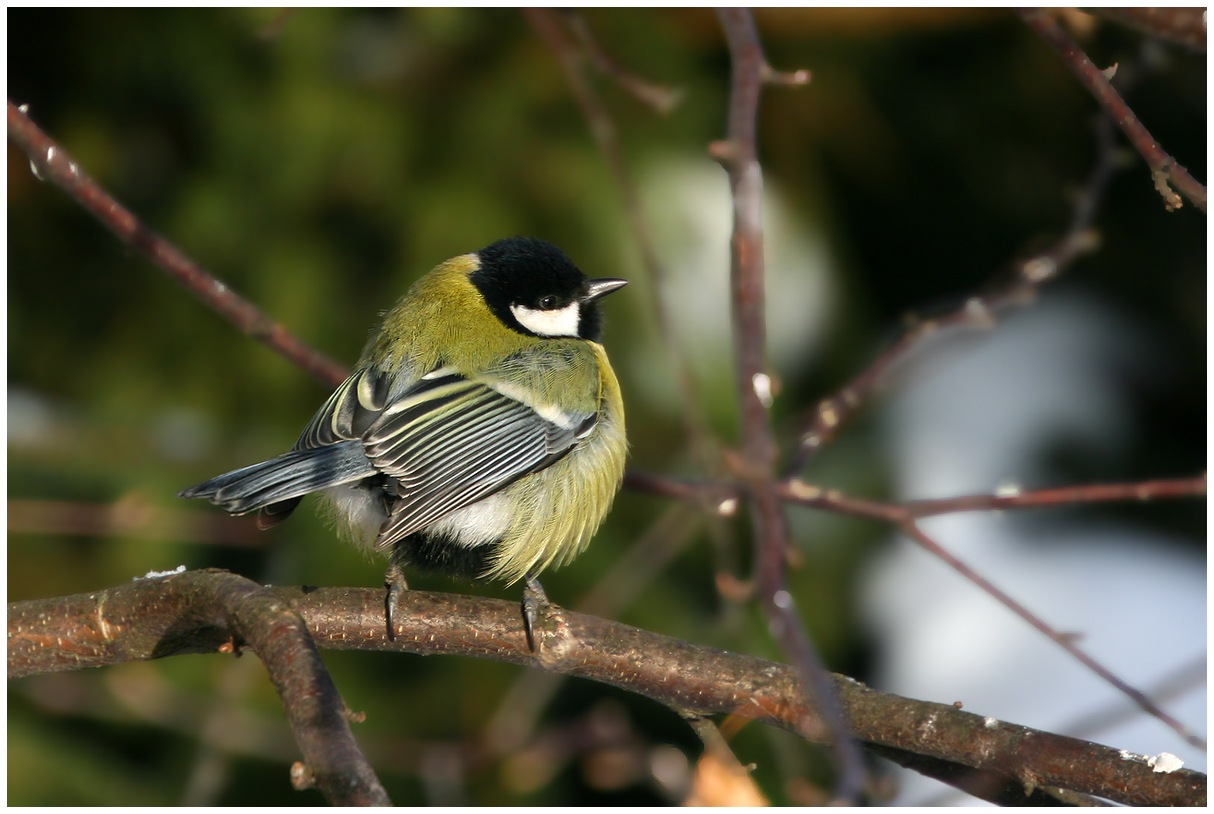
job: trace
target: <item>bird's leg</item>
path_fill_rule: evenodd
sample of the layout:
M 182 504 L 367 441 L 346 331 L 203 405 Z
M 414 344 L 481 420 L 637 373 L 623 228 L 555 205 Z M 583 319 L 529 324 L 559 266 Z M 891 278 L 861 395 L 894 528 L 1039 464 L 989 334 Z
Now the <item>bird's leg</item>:
M 403 570 L 394 554 L 385 575 L 385 585 L 387 589 L 385 604 L 387 629 L 389 641 L 394 640 L 395 631 L 394 618 L 394 611 L 402 593 L 408 589 Z
M 527 575 L 523 595 L 522 606 L 525 628 L 529 647 L 532 652 L 538 652 L 536 632 L 541 615 L 546 612 L 550 605 L 548 598 L 537 578 L 533 575 Z

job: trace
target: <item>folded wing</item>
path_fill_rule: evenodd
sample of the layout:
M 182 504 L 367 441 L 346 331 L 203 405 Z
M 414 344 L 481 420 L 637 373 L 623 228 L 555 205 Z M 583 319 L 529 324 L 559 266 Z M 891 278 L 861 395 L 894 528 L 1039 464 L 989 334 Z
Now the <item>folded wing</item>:
M 385 409 L 363 436 L 365 453 L 376 468 L 397 481 L 398 497 L 375 545 L 383 549 L 451 513 L 496 493 L 522 477 L 550 466 L 574 448 L 593 428 L 596 416 L 547 412 L 542 417 L 536 409 L 483 383 L 441 370 L 427 376 L 401 398 Z

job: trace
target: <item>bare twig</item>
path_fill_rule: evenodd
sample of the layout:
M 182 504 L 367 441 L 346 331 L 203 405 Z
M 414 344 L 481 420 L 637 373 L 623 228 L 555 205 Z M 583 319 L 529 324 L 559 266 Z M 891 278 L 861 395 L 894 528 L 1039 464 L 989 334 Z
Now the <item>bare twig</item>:
M 762 384 L 771 380 L 766 372 L 766 343 L 763 244 L 761 221 L 762 172 L 756 157 L 756 120 L 765 62 L 751 16 L 744 8 L 719 10 L 733 64 L 727 140 L 713 145 L 713 153 L 729 173 L 733 206 L 733 231 L 731 239 L 731 294 L 737 390 L 740 404 L 742 451 L 739 476 L 754 514 L 756 537 L 756 576 L 768 599 L 784 586 L 784 559 L 789 537 L 774 492 L 772 470 L 777 456 L 769 421 L 770 389 Z
M 1116 169 L 1116 149 L 1106 118 L 1096 125 L 1097 156 L 1089 175 L 1076 197 L 1071 220 L 1064 235 L 1048 249 L 1019 264 L 1010 282 L 983 296 L 972 296 L 953 312 L 939 317 L 917 321 L 867 368 L 838 391 L 818 404 L 808 426 L 801 434 L 801 441 L 784 474 L 790 477 L 802 472 L 814 455 L 833 439 L 843 425 L 874 397 L 886 383 L 891 372 L 945 330 L 988 330 L 995 326 L 998 315 L 1034 302 L 1039 288 L 1055 279 L 1079 256 L 1094 249 L 1098 241 L 1093 229 L 1098 205 Z
M 950 498 L 913 500 L 905 503 L 892 503 L 850 496 L 836 489 L 824 488 L 796 479 L 781 481 L 776 486 L 778 496 L 784 502 L 898 525 L 918 518 L 965 511 L 1043 508 L 1094 502 L 1136 501 L 1203 496 L 1207 494 L 1207 474 L 1190 478 L 1066 487 L 1028 491 L 1009 490 L 1004 494 L 962 496 Z M 738 486 L 722 482 L 677 480 L 631 470 L 624 481 L 630 488 L 686 502 L 704 510 L 725 514 L 732 513 L 741 494 Z
M 1146 500 L 1160 498 L 1201 496 L 1206 494 L 1206 478 L 1204 474 L 1195 478 L 1061 488 L 1002 495 L 975 495 L 948 499 L 911 501 L 904 504 L 889 504 L 846 496 L 836 490 L 822 489 L 793 479 L 780 485 L 781 499 L 799 504 L 882 521 L 898 525 L 920 545 L 969 579 L 976 585 L 1066 650 L 1079 661 L 1117 689 L 1133 699 L 1143 710 L 1158 718 L 1195 746 L 1205 749 L 1205 742 L 1187 727 L 1163 711 L 1141 692 L 1131 687 L 1074 645 L 1073 641 L 1038 618 L 1000 589 L 949 553 L 919 529 L 914 521 L 918 518 L 961 511 L 1010 509 L 1053 506 L 1119 500 Z
M 523 11 L 529 22 L 557 57 L 576 100 L 605 159 L 645 265 L 649 296 L 655 311 L 655 318 L 679 391 L 681 411 L 687 429 L 689 445 L 702 466 L 711 472 L 719 467 L 712 452 L 711 435 L 700 398 L 684 350 L 677 337 L 664 286 L 665 273 L 634 182 L 626 161 L 614 120 L 585 76 L 583 56 L 565 34 L 560 25 L 562 15 L 554 9 L 528 8 Z M 583 37 L 590 37 L 582 22 Z
M 733 483 L 710 481 L 688 481 L 636 470 L 627 470 L 623 482 L 625 488 L 687 502 L 708 513 L 723 516 L 731 516 L 736 514 L 741 493 L 738 487 Z
M 22 110 L 9 99 L 7 113 L 8 135 L 30 158 L 31 166 L 40 178 L 48 179 L 60 187 L 121 240 L 146 255 L 153 263 L 183 284 L 204 302 L 246 334 L 266 345 L 321 381 L 334 386 L 343 382 L 347 374 L 343 367 L 308 346 L 196 264 L 173 245 L 136 218 L 87 175 L 63 149 L 39 129 Z
M 1097 8 L 1082 8 L 1085 12 L 1134 27 L 1150 36 L 1182 44 L 1202 53 L 1207 51 L 1206 11 L 1205 7 L 1182 7 L 1172 8 L 1150 7 L 1101 7 Z
M 726 737 L 714 722 L 701 716 L 689 715 L 686 720 L 699 737 L 704 748 L 696 767 L 691 793 L 683 802 L 684 807 L 766 807 L 771 804 L 758 789 L 747 767 L 743 766 L 729 745 Z M 730 718 L 726 720 L 726 727 L 736 719 Z
M 1120 501 L 1141 501 L 1164 498 L 1202 496 L 1207 493 L 1207 476 L 1204 474 L 1195 478 L 1148 481 L 1133 483 L 1066 487 L 1000 495 L 977 495 L 938 500 L 915 500 L 904 505 L 910 516 L 917 518 L 963 511 L 990 510 L 1067 505 L 1095 502 Z
M 802 506 L 899 525 L 918 518 L 961 512 L 987 510 L 998 511 L 1031 508 L 1044 508 L 1095 502 L 1137 501 L 1204 496 L 1207 492 L 1207 474 L 1196 477 L 1113 484 L 1098 484 L 1027 491 L 1009 490 L 1006 494 L 974 495 L 893 503 L 850 496 L 836 489 L 824 488 L 794 478 L 780 482 L 775 487 L 779 500 Z M 631 488 L 683 501 L 706 510 L 732 513 L 741 494 L 739 487 L 729 483 L 705 481 L 686 481 L 633 471 L 626 476 L 626 484 Z
M 733 230 L 731 238 L 731 293 L 736 375 L 742 442 L 739 476 L 750 506 L 755 543 L 755 582 L 772 632 L 805 679 L 805 686 L 834 734 L 834 752 L 837 761 L 836 794 L 841 800 L 857 801 L 865 785 L 865 766 L 844 722 L 826 672 L 796 612 L 791 594 L 786 589 L 786 554 L 790 544 L 787 523 L 777 494 L 774 473 L 776 450 L 770 427 L 770 378 L 766 371 L 765 286 L 761 217 L 762 173 L 757 157 L 756 133 L 759 98 L 763 84 L 778 76 L 766 63 L 751 14 L 745 9 L 717 9 L 730 51 L 732 75 L 726 140 L 712 145 L 712 152 L 729 174 L 733 212 Z
M 1094 65 L 1081 48 L 1046 11 L 1039 9 L 1019 9 L 1020 15 L 1062 58 L 1118 125 L 1148 164 L 1156 186 L 1170 211 L 1183 205 L 1180 197 L 1168 186 L 1169 181 L 1202 211 L 1206 212 L 1206 189 L 1198 182 L 1159 145 L 1112 85 L 1105 73 Z
M 1208 655 L 1205 651 L 1158 680 L 1150 687 L 1144 689 L 1144 693 L 1156 704 L 1162 704 L 1188 693 L 1200 690 L 1204 692 L 1207 683 L 1208 665 Z M 1142 714 L 1138 704 L 1122 699 L 1115 699 L 1114 703 L 1083 713 L 1058 729 L 1073 737 L 1090 738 L 1096 733 L 1133 720 Z
M 1070 637 L 1054 629 L 942 547 L 912 522 L 903 524 L 903 530 L 919 545 L 960 573 L 1033 627 L 1065 650 L 1077 660 L 1105 681 L 1137 703 L 1144 711 L 1160 720 L 1176 732 L 1189 743 L 1205 752 L 1207 746 L 1206 741 L 1181 722 L 1162 710 L 1144 694 L 1127 684 L 1077 646 Z
M 779 492 L 781 499 L 801 505 L 899 525 L 919 518 L 958 512 L 1053 507 L 1093 502 L 1130 501 L 1205 496 L 1207 489 L 1207 478 L 1204 474 L 1193 478 L 1069 487 L 1021 492 L 1009 490 L 1008 494 L 962 496 L 953 498 L 917 500 L 901 504 L 882 502 L 848 496 L 834 489 L 825 489 L 796 480 L 781 483 Z
M 581 12 L 576 9 L 563 9 L 562 13 L 582 46 L 600 71 L 613 79 L 621 88 L 655 112 L 665 114 L 671 113 L 683 99 L 684 93 L 681 89 L 668 87 L 644 80 L 624 67 L 600 46 Z

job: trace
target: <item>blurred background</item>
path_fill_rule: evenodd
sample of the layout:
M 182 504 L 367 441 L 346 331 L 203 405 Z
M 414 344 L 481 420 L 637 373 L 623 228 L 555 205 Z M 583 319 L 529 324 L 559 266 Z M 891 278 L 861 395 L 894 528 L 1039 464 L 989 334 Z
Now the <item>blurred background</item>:
M 716 16 L 707 10 L 586 10 L 577 21 L 626 70 L 679 95 L 672 110 L 656 113 L 587 62 L 585 73 L 611 119 L 666 276 L 650 279 L 622 199 L 554 54 L 516 10 L 8 10 L 9 96 L 86 171 L 155 230 L 306 342 L 349 366 L 379 313 L 436 262 L 518 233 L 559 244 L 589 276 L 627 277 L 636 283 L 606 303 L 606 342 L 625 392 L 633 469 L 680 477 L 721 475 L 720 452 L 737 441 L 727 287 L 730 216 L 727 179 L 706 149 L 724 135 L 730 63 Z M 811 69 L 808 87 L 765 89 L 758 130 L 765 182 L 770 364 L 780 387 L 772 410 L 783 451 L 790 452 L 817 400 L 841 388 L 901 332 L 906 316 L 948 312 L 1066 231 L 1073 199 L 1096 159 L 1096 104 L 1054 53 L 1009 11 L 784 9 L 756 13 L 769 61 L 778 69 Z M 192 483 L 287 450 L 329 389 L 237 331 L 29 170 L 27 157 L 8 146 L 8 600 L 104 589 L 155 569 L 221 567 L 270 584 L 380 585 L 384 566 L 339 543 L 308 507 L 269 533 L 173 494 Z M 1206 219 L 1191 205 L 1167 213 L 1144 162 L 1117 136 L 1127 156 L 1096 217 L 1100 246 L 995 331 L 933 345 L 814 462 L 804 479 L 857 496 L 891 500 L 1196 475 L 1206 469 Z M 610 688 L 479 660 L 327 652 L 323 654 L 349 707 L 368 715 L 354 730 L 396 804 L 660 805 L 685 799 L 702 745 L 673 711 Z M 797 605 L 829 667 L 886 689 L 1149 754 L 1167 749 L 1201 770 L 1206 759 L 941 564 L 876 523 L 790 508 L 797 547 L 790 578 Z M 18 805 L 321 804 L 320 794 L 292 792 L 285 771 L 297 755 L 274 692 L 255 658 L 190 657 L 9 682 L 8 803 Z M 1173 687 L 1165 706 L 1199 731 L 1205 724 L 1205 508 L 1203 499 L 959 515 L 925 525 L 941 542 L 1143 690 Z M 555 602 L 698 643 L 783 661 L 757 608 L 719 593 L 717 575 L 749 576 L 748 520 L 713 520 L 654 496 L 625 490 L 587 554 L 543 581 Z M 1201 182 L 1207 178 L 1205 56 L 1075 12 L 1066 20 L 1096 64 L 1140 71 L 1127 101 L 1158 141 Z M 753 723 L 730 739 L 766 801 L 813 805 L 829 790 L 829 761 L 819 748 Z M 902 803 L 947 802 L 947 789 L 876 767 L 883 794 Z M 518 598 L 518 589 L 409 578 L 412 587 Z M 664 291 L 677 360 L 658 323 L 657 290 Z M 679 397 L 678 365 L 692 371 L 695 410 Z

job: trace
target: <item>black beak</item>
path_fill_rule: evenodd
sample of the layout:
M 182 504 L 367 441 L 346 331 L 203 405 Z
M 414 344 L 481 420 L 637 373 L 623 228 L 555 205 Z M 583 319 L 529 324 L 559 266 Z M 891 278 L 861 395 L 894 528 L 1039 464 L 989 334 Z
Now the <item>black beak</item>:
M 614 291 L 628 284 L 627 280 L 615 278 L 600 278 L 588 280 L 588 294 L 583 298 L 583 302 L 589 302 Z

